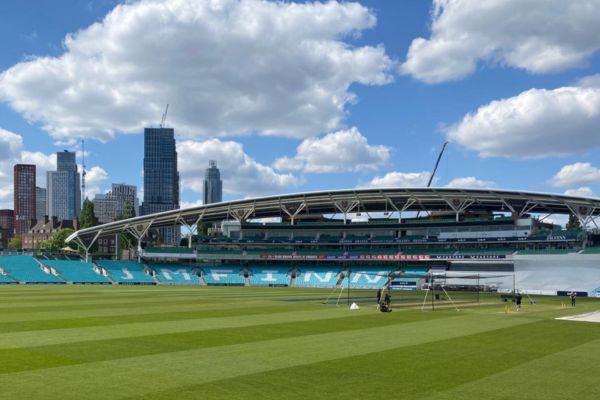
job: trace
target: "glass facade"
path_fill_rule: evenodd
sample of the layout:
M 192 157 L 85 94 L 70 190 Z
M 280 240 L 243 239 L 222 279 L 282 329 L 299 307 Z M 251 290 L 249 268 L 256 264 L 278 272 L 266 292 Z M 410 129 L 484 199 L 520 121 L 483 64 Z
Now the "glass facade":
M 177 153 L 173 128 L 145 128 L 144 133 L 144 199 L 139 215 L 145 215 L 179 208 L 179 175 L 177 165 Z M 170 228 L 160 228 L 159 232 L 160 240 L 165 243 L 174 244 L 178 243 L 180 236 L 178 229 Z
M 57 153 L 57 171 L 47 171 L 47 209 L 49 217 L 56 217 L 60 220 L 71 220 L 79 216 L 81 209 L 81 198 L 80 175 L 77 170 L 77 166 L 74 152 L 63 151 Z
M 47 215 L 46 202 L 47 193 L 45 188 L 36 187 L 36 219 L 38 222 L 44 219 L 44 216 Z
M 208 204 L 222 202 L 222 182 L 219 169 L 217 167 L 217 162 L 212 159 L 209 163 L 209 168 L 206 169 L 205 174 L 203 185 L 203 203 Z

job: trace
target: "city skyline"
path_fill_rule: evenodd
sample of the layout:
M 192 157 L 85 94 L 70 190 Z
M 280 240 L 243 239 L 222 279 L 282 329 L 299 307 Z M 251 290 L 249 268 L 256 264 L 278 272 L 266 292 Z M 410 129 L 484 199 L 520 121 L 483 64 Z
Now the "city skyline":
M 203 193 L 203 173 L 209 160 L 217 159 L 224 179 L 223 200 L 306 191 L 366 187 L 425 185 L 442 142 L 450 141 L 433 185 L 443 187 L 489 187 L 592 196 L 600 194 L 599 133 L 600 123 L 600 44 L 596 32 L 596 17 L 588 17 L 582 4 L 548 1 L 544 4 L 492 1 L 487 8 L 478 7 L 479 2 L 375 2 L 279 3 L 254 0 L 230 1 L 225 8 L 213 9 L 201 0 L 165 1 L 150 9 L 149 2 L 91 1 L 87 5 L 60 0 L 55 4 L 39 4 L 40 18 L 31 16 L 27 6 L 20 4 L 0 4 L 0 14 L 7 16 L 0 30 L 8 45 L 0 58 L 0 153 L 4 154 L 4 172 L 17 163 L 38 164 L 37 186 L 48 187 L 42 171 L 56 168 L 55 152 L 64 148 L 76 152 L 80 139 L 86 138 L 86 190 L 90 199 L 109 190 L 111 181 L 135 184 L 143 198 L 143 127 L 159 126 L 166 102 L 170 104 L 165 126 L 176 129 L 181 186 L 180 206 L 200 204 Z M 3 175 L 0 179 L 0 208 L 12 208 L 13 178 Z M 256 19 L 256 30 L 245 30 L 246 24 L 235 20 L 241 10 L 249 10 L 247 17 Z M 515 8 L 521 11 L 504 26 L 493 24 L 498 15 L 510 15 Z M 173 36 L 167 39 L 156 35 L 156 27 L 168 28 Z M 210 25 L 216 32 L 230 32 L 218 41 L 206 31 Z M 123 28 L 123 17 L 136 21 L 129 29 Z M 68 65 L 72 73 L 68 76 L 54 75 Z M 467 24 L 465 14 L 475 21 L 491 21 L 480 25 Z

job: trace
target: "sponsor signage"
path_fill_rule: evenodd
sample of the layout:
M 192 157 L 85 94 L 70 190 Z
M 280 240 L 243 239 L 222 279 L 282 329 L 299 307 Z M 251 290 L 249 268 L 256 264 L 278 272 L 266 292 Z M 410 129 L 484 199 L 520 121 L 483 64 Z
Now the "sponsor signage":
M 348 260 L 393 261 L 417 261 L 440 260 L 491 260 L 504 259 L 507 257 L 503 255 L 460 255 L 456 256 L 452 255 L 395 255 L 318 255 L 276 255 L 264 254 L 259 256 L 261 259 L 276 260 L 300 260 L 304 261 L 311 260 L 321 260 L 325 261 Z

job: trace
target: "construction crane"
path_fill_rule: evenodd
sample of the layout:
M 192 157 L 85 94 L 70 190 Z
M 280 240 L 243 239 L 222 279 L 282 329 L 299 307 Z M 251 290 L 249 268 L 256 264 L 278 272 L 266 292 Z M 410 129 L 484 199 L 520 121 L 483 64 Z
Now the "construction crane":
M 163 128 L 165 125 L 165 123 L 169 107 L 169 104 L 167 104 L 166 107 L 164 114 L 163 113 L 160 125 L 160 128 Z
M 438 167 L 446 147 L 448 143 L 448 141 L 445 141 L 439 154 L 437 159 L 433 170 L 429 178 L 429 180 L 427 185 L 428 189 L 430 187 Z
M 82 181 L 81 185 L 82 193 L 82 198 L 84 199 L 86 198 L 85 187 L 86 168 L 85 165 L 85 144 L 84 139 L 81 140 L 82 152 Z
M 448 141 L 445 141 L 439 154 L 433 169 L 432 174 L 431 172 L 427 185 L 428 189 L 431 185 L 433 181 L 434 177 L 439 165 L 441 159 L 448 143 Z M 420 217 L 420 211 L 418 211 L 416 215 L 416 219 Z

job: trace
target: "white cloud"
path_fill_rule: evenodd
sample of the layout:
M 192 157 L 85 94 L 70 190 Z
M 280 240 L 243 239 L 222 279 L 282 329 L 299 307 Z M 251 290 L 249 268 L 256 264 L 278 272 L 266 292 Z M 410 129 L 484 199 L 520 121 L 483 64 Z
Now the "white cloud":
M 596 197 L 596 196 L 591 188 L 587 187 L 578 187 L 580 188 L 569 189 L 564 192 L 565 195 L 579 197 Z
M 511 98 L 495 101 L 481 107 L 474 113 L 467 114 L 461 122 L 445 129 L 449 139 L 471 150 L 477 151 L 481 157 L 492 157 L 539 158 L 551 156 L 562 156 L 589 150 L 600 145 L 600 89 L 579 87 L 563 87 L 553 90 L 531 89 Z
M 118 133 L 138 133 L 145 126 L 158 124 L 166 103 L 171 104 L 166 123 L 176 127 L 179 134 L 199 138 L 250 133 L 302 138 L 333 130 L 342 125 L 347 106 L 357 97 L 348 89 L 352 84 L 381 85 L 390 82 L 393 63 L 382 46 L 352 46 L 343 40 L 375 26 L 376 18 L 370 10 L 357 3 L 299 3 L 252 0 L 199 1 L 195 0 L 142 0 L 117 6 L 101 21 L 65 38 L 63 56 L 34 58 L 15 65 L 0 75 L 0 98 L 31 121 L 41 123 L 57 141 L 72 143 L 72 138 L 89 137 L 108 140 Z
M 381 188 L 404 187 L 408 188 L 413 187 L 426 187 L 428 181 L 431 173 L 425 171 L 419 172 L 395 172 L 390 172 L 381 177 L 374 177 L 365 187 Z
M 481 180 L 471 176 L 472 177 L 462 177 L 456 178 L 449 182 L 445 187 L 452 188 L 470 188 L 475 189 L 492 188 L 496 187 L 496 183 L 492 181 L 486 180 Z
M 565 214 L 552 214 L 552 215 L 543 219 L 543 222 L 547 223 L 551 223 L 557 225 L 561 225 L 559 226 L 565 227 L 568 221 L 569 217 L 569 215 Z M 535 215 L 539 218 L 543 218 L 543 215 Z
M 185 209 L 194 207 L 201 206 L 203 203 L 202 199 L 197 199 L 199 200 L 189 202 L 187 201 L 180 201 L 180 207 L 181 209 Z
M 556 0 L 534 1 L 510 0 L 434 0 L 430 39 L 420 38 L 414 39 L 408 51 L 406 62 L 400 68 L 402 72 L 427 83 L 434 83 L 460 79 L 474 72 L 479 63 L 496 64 L 525 70 L 531 73 L 549 73 L 585 65 L 587 61 L 600 47 L 600 37 L 597 30 L 600 25 L 600 0 L 584 0 L 572 1 Z
M 576 162 L 576 163 L 563 166 L 553 177 L 550 182 L 554 187 L 572 187 L 577 185 L 595 183 L 600 182 L 600 169 L 594 167 L 589 163 Z
M 0 128 L 0 208 L 13 208 L 13 168 L 15 163 L 18 162 L 23 144 L 21 136 L 17 134 Z
M 600 74 L 596 74 L 592 75 L 586 76 L 578 80 L 577 85 L 577 86 L 586 87 L 600 88 Z
M 21 151 L 21 162 L 23 163 L 32 164 L 36 165 L 36 185 L 39 187 L 46 187 L 46 172 L 49 171 L 56 170 L 56 153 L 48 154 L 39 152 Z
M 285 170 L 303 170 L 307 172 L 320 173 L 373 170 L 386 163 L 390 156 L 390 148 L 382 145 L 369 145 L 366 137 L 361 134 L 356 127 L 349 129 L 327 134 L 321 138 L 312 138 L 306 139 L 298 146 L 296 155 L 292 158 L 284 157 L 276 160 L 274 164 L 275 168 Z
M 201 142 L 188 140 L 177 142 L 178 162 L 181 182 L 180 187 L 184 189 L 188 189 L 201 194 L 205 169 L 208 167 L 209 160 L 216 160 L 223 182 L 223 191 L 231 194 L 247 196 L 258 196 L 266 194 L 279 194 L 300 183 L 297 177 L 291 174 L 279 174 L 270 167 L 262 164 L 253 159 L 245 153 L 242 144 L 232 141 L 224 141 L 217 139 L 213 139 Z
M 103 182 L 109 178 L 108 173 L 102 168 L 98 166 L 95 166 L 86 171 L 86 183 L 93 184 L 97 184 Z

